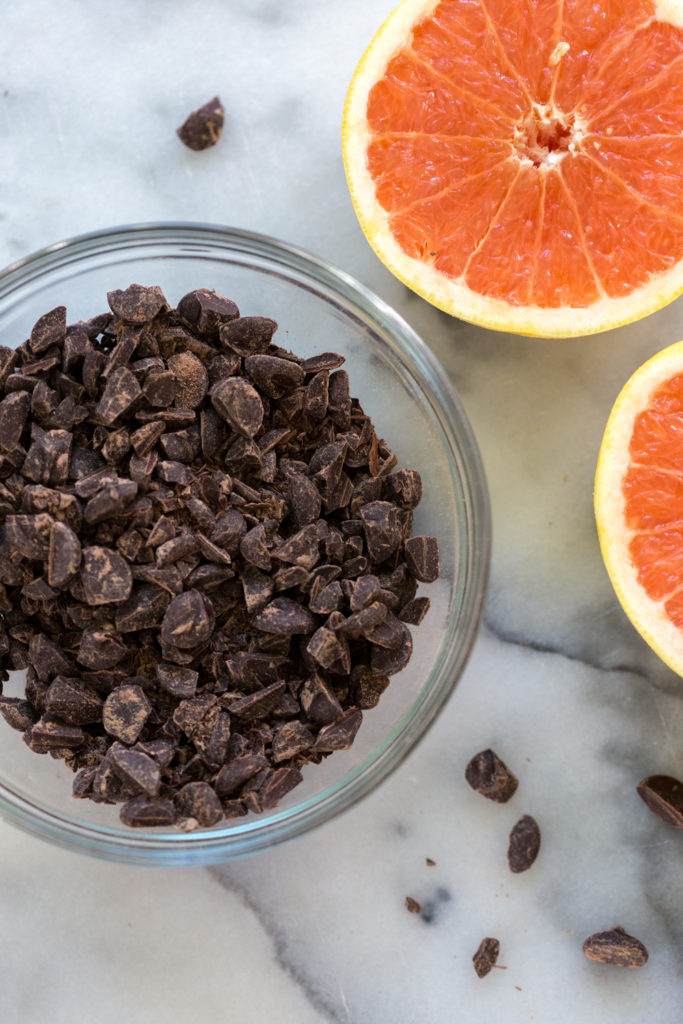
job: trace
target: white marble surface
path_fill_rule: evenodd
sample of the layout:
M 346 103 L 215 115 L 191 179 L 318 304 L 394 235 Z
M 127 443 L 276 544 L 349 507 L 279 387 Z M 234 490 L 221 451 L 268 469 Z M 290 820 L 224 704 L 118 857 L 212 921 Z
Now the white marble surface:
M 335 4 L 309 0 L 119 0 L 28 0 L 0 5 L 0 265 L 55 240 L 115 223 L 169 219 L 215 221 L 270 233 L 302 245 L 347 269 L 399 309 L 432 346 L 454 379 L 478 436 L 490 484 L 494 529 L 492 577 L 482 632 L 460 686 L 427 739 L 384 786 L 337 822 L 278 851 L 215 869 L 154 870 L 126 868 L 62 852 L 0 823 L 0 1018 L 3 1024 L 245 1022 L 386 1024 L 678 1024 L 683 993 L 683 835 L 660 824 L 641 804 L 633 787 L 645 773 L 682 771 L 683 685 L 647 649 L 619 610 L 600 560 L 592 514 L 592 474 L 604 421 L 622 382 L 649 354 L 683 336 L 682 301 L 638 325 L 584 340 L 546 342 L 499 335 L 452 321 L 407 292 L 381 266 L 361 236 L 346 190 L 338 140 L 346 84 L 367 41 L 391 7 L 391 0 L 348 0 Z M 585 935 L 620 922 L 650 948 L 651 962 L 640 972 L 625 972 L 587 963 L 580 951 Z M 508 806 L 495 806 L 472 793 L 461 778 L 469 756 L 490 744 L 520 773 L 521 788 Z M 227 109 L 221 144 L 200 155 L 183 149 L 173 131 L 186 113 L 218 92 Z M 527 875 L 511 876 L 504 861 L 508 829 L 525 811 L 536 815 L 543 832 L 542 855 Z M 500 937 L 502 970 L 479 982 L 469 958 L 485 934 Z M 409 915 L 402 904 L 409 893 L 423 904 L 423 917 Z

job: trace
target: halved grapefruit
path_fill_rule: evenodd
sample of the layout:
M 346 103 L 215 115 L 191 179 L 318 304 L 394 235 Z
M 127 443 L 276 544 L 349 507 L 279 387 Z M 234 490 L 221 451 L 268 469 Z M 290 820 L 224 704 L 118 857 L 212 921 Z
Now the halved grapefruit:
M 596 475 L 594 502 L 601 552 L 616 594 L 632 623 L 655 651 L 676 673 L 683 675 L 683 341 L 662 350 L 638 369 L 624 386 L 610 414 L 601 445 Z
M 533 335 L 566 336 L 596 332 L 635 320 L 663 306 L 683 291 L 683 0 L 403 0 L 376 34 L 357 67 L 347 95 L 343 121 L 343 154 L 350 191 L 362 228 L 379 257 L 396 276 L 430 302 L 456 316 L 492 328 Z

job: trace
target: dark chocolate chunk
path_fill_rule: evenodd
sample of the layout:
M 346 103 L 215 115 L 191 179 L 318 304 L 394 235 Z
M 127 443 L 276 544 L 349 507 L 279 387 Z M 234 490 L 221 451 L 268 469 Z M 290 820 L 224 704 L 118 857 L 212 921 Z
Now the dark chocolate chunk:
M 416 626 L 421 624 L 430 607 L 431 603 L 430 598 L 424 597 L 419 597 L 408 601 L 401 609 L 398 616 L 400 620 L 408 624 Z
M 338 370 L 330 375 L 329 384 L 328 414 L 333 423 L 342 430 L 346 430 L 350 427 L 351 404 L 348 373 L 344 370 Z
M 39 680 L 44 682 L 59 675 L 70 675 L 76 668 L 75 664 L 71 658 L 67 656 L 55 642 L 42 634 L 34 634 L 30 639 L 28 652 L 29 660 Z
M 224 122 L 224 108 L 217 96 L 190 114 L 176 132 L 181 141 L 189 148 L 195 151 L 201 151 L 215 145 L 222 133 Z
M 300 528 L 317 521 L 320 515 L 322 501 L 320 493 L 314 483 L 301 473 L 292 472 L 288 474 L 288 495 L 292 511 L 292 515 L 295 525 Z
M 247 438 L 253 438 L 261 426 L 264 415 L 264 409 L 262 401 L 256 389 L 244 379 L 235 377 L 226 379 L 214 385 L 210 392 L 211 400 L 216 411 L 230 426 L 238 434 Z
M 361 507 L 359 515 L 362 520 L 368 554 L 372 562 L 376 564 L 384 562 L 395 552 L 401 541 L 402 533 L 400 520 L 397 507 L 393 503 L 382 501 L 373 501 Z
M 433 537 L 415 536 L 405 541 L 405 555 L 408 568 L 414 577 L 422 582 L 430 583 L 435 581 L 439 575 L 439 557 L 437 541 Z
M 165 297 L 158 286 L 147 287 L 132 283 L 127 289 L 108 292 L 107 296 L 108 302 L 113 313 L 121 320 L 127 323 L 144 325 L 155 318 L 167 305 Z
M 24 736 L 25 741 L 30 749 L 38 753 L 47 753 L 53 750 L 76 749 L 82 746 L 85 741 L 85 734 L 81 728 L 63 723 L 46 715 L 29 727 Z
M 362 722 L 362 713 L 360 709 L 351 707 L 341 717 L 334 722 L 321 728 L 313 748 L 317 752 L 330 752 L 349 748 L 353 742 Z
M 223 810 L 219 799 L 214 789 L 206 781 L 189 782 L 177 793 L 176 804 L 179 813 L 185 817 L 193 820 L 199 827 L 208 828 L 216 824 L 223 816 Z
M 208 374 L 202 362 L 192 352 L 184 351 L 171 356 L 168 360 L 168 366 L 175 376 L 175 404 L 182 408 L 195 409 L 201 404 L 208 390 Z
M 274 399 L 279 399 L 302 384 L 304 379 L 304 372 L 298 364 L 288 359 L 284 359 L 269 355 L 257 354 L 248 356 L 244 362 L 245 371 L 262 394 Z
M 65 523 L 54 521 L 51 527 L 47 564 L 47 580 L 50 586 L 59 588 L 68 583 L 79 570 L 81 561 L 81 544 L 75 532 Z
M 541 841 L 540 829 L 534 818 L 529 815 L 525 815 L 516 823 L 510 834 L 508 852 L 508 861 L 510 870 L 514 873 L 520 873 L 529 869 L 535 861 L 539 853 Z
M 387 499 L 395 502 L 405 509 L 414 510 L 420 502 L 422 497 L 422 481 L 419 473 L 414 470 L 402 469 L 385 477 L 383 484 L 384 494 Z
M 198 289 L 183 296 L 178 305 L 178 313 L 197 333 L 210 340 L 218 340 L 220 327 L 239 316 L 239 310 L 235 303 L 218 295 L 213 291 L 205 289 Z
M 31 396 L 26 391 L 17 391 L 6 396 L 0 403 L 0 450 L 10 452 L 19 443 L 31 405 Z
M 412 636 L 405 625 L 401 645 L 394 648 L 387 648 L 373 645 L 371 655 L 371 669 L 378 675 L 390 676 L 399 672 L 407 665 L 412 654 Z
M 191 698 L 195 694 L 199 676 L 198 672 L 186 667 L 161 662 L 156 665 L 156 677 L 161 688 L 173 696 L 182 699 Z
M 158 794 L 161 782 L 161 774 L 159 766 L 154 759 L 141 751 L 127 748 L 115 742 L 108 755 L 109 761 L 114 772 L 128 788 L 134 792 L 139 792 L 148 797 L 154 797 Z
M 303 777 L 299 769 L 294 767 L 281 767 L 274 771 L 263 784 L 259 791 L 260 803 L 263 809 L 270 809 L 276 807 L 287 793 L 301 783 Z
M 63 430 L 50 430 L 42 435 L 31 444 L 21 467 L 23 476 L 39 484 L 43 484 L 52 487 L 58 487 L 66 485 L 69 475 L 69 465 L 73 436 L 70 432 Z
M 0 713 L 6 722 L 14 729 L 23 732 L 31 726 L 35 720 L 35 713 L 30 703 L 24 699 L 0 696 Z
M 120 813 L 121 822 L 130 827 L 150 828 L 174 825 L 177 817 L 175 806 L 169 799 L 151 799 L 144 797 L 134 797 L 123 804 Z
M 518 786 L 518 779 L 507 767 L 492 749 L 486 749 L 473 757 L 467 766 L 465 773 L 465 777 L 470 786 L 480 794 L 498 803 L 505 803 L 513 796 Z
M 237 793 L 245 783 L 260 771 L 268 767 L 268 759 L 262 754 L 245 754 L 229 761 L 220 771 L 214 784 L 215 790 L 219 797 L 223 799 Z
M 275 730 L 272 741 L 272 756 L 275 763 L 286 761 L 311 748 L 315 739 L 313 734 L 303 723 L 296 721 L 286 722 Z
M 197 590 L 189 590 L 173 599 L 165 612 L 161 627 L 161 639 L 163 644 L 184 650 L 194 648 L 207 642 L 214 627 L 215 619 L 213 607 L 208 597 Z
M 479 978 L 486 976 L 496 964 L 500 950 L 500 944 L 498 939 L 494 938 L 486 937 L 482 941 L 473 957 L 474 970 Z
M 94 670 L 109 669 L 120 663 L 128 654 L 128 649 L 122 637 L 116 631 L 97 628 L 86 628 L 81 635 L 77 659 L 79 664 Z
M 637 792 L 648 807 L 661 821 L 677 828 L 683 828 L 683 783 L 673 777 L 664 775 L 654 775 L 642 780 L 637 787 Z
M 303 401 L 303 412 L 312 420 L 318 423 L 323 421 L 327 412 L 328 401 L 329 379 L 328 375 L 324 370 L 313 376 L 306 386 Z
M 97 695 L 80 684 L 78 680 L 57 676 L 50 685 L 46 693 L 45 702 L 46 711 L 63 721 L 72 725 L 82 725 L 100 722 L 102 717 L 103 702 Z
M 102 424 L 109 427 L 114 424 L 116 420 L 128 414 L 133 410 L 141 395 L 141 390 L 135 375 L 126 367 L 118 367 L 108 379 L 105 389 L 100 400 L 95 408 L 95 413 Z
M 335 722 L 343 715 L 343 709 L 336 697 L 320 675 L 316 673 L 307 678 L 299 692 L 299 697 L 303 709 L 309 722 L 315 725 L 322 726 Z
M 315 629 L 315 618 L 306 608 L 289 598 L 285 597 L 277 597 L 254 617 L 253 622 L 254 627 L 264 632 L 279 635 L 305 634 L 310 633 Z
M 115 689 L 106 699 L 103 708 L 102 718 L 104 727 L 107 733 L 126 744 L 133 744 L 138 738 L 152 711 L 150 703 L 141 687 L 136 684 L 123 684 Z
M 638 968 L 644 966 L 650 957 L 643 943 L 633 936 L 628 934 L 621 926 L 615 926 L 612 930 L 594 933 L 583 942 L 583 952 L 588 959 L 602 963 L 631 968 Z
M 80 575 L 87 603 L 91 605 L 95 605 L 125 601 L 130 596 L 133 582 L 130 566 L 119 553 L 99 545 L 83 549 L 83 563 Z
M 228 704 L 228 712 L 244 721 L 263 718 L 278 705 L 285 691 L 285 681 L 279 681 L 236 700 Z
M 35 355 L 46 351 L 54 346 L 62 346 L 66 337 L 66 307 L 58 306 L 40 317 L 32 328 L 29 341 L 31 352 Z
M 248 356 L 266 352 L 271 342 L 272 337 L 277 328 L 277 322 L 267 317 L 259 316 L 247 316 L 233 319 L 220 328 L 220 340 L 222 345 L 241 356 Z

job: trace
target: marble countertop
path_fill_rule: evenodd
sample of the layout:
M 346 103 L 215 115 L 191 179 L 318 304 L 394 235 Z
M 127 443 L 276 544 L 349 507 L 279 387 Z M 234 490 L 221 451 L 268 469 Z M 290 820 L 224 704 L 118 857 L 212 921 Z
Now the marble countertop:
M 463 679 L 438 721 L 411 757 L 380 789 L 333 824 L 272 853 L 210 869 L 131 869 L 63 852 L 0 823 L 1 1019 L 4 1024 L 162 1024 L 243 1020 L 253 1024 L 523 1024 L 673 1024 L 680 1021 L 683 992 L 683 835 L 659 823 L 638 799 L 634 786 L 646 773 L 681 773 L 683 685 L 643 644 L 617 605 L 599 554 L 592 512 L 592 478 L 601 435 L 612 402 L 628 375 L 653 352 L 683 336 L 683 299 L 643 322 L 598 337 L 549 342 L 495 334 L 448 318 L 410 293 L 382 267 L 361 234 L 346 190 L 338 135 L 345 89 L 362 50 L 391 7 L 391 0 L 348 0 L 338 5 L 307 0 L 119 0 L 27 0 L 3 6 L 0 39 L 0 266 L 61 238 L 115 224 L 169 219 L 219 222 L 279 236 L 323 256 L 354 274 L 400 311 L 444 363 L 464 402 L 479 441 L 490 487 L 494 533 L 491 583 L 481 632 Z M 631 973 L 590 964 L 580 952 L 584 936 L 619 923 L 649 946 L 650 963 Z M 520 791 L 505 807 L 480 799 L 463 782 L 468 757 L 490 745 L 521 775 Z M 197 155 L 183 148 L 173 132 L 186 114 L 218 92 L 227 110 L 223 140 L 213 149 Z M 543 829 L 543 850 L 532 871 L 515 877 L 503 866 L 508 830 L 522 813 L 533 813 Z M 477 980 L 470 957 L 485 934 L 500 938 L 502 970 Z M 407 894 L 423 904 L 421 916 L 405 912 Z

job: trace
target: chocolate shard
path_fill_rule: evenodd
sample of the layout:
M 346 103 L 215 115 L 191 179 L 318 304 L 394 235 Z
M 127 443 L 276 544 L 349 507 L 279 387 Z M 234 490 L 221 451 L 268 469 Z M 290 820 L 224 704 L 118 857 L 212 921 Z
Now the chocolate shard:
M 302 723 L 298 721 L 286 722 L 275 730 L 272 741 L 272 755 L 274 763 L 279 763 L 290 760 L 297 755 L 310 750 L 315 740 L 314 734 Z
M 102 396 L 95 408 L 95 413 L 101 423 L 106 426 L 111 426 L 120 418 L 128 415 L 135 407 L 141 395 L 141 388 L 134 374 L 126 367 L 119 367 L 110 376 Z
M 102 546 L 92 546 L 84 549 L 82 553 L 82 567 L 80 575 L 87 603 L 93 605 L 121 602 L 130 598 L 133 582 L 130 566 L 120 554 Z
M 267 633 L 279 635 L 306 634 L 313 632 L 316 624 L 314 616 L 300 604 L 289 598 L 283 597 L 277 597 L 272 601 L 253 618 L 253 627 Z
M 66 307 L 58 306 L 43 315 L 37 320 L 30 333 L 29 346 L 35 356 L 55 346 L 63 346 L 66 336 Z
M 0 403 L 0 450 L 10 452 L 19 444 L 31 405 L 31 397 L 28 392 L 20 391 L 7 395 Z
M 644 966 L 650 958 L 647 949 L 641 941 L 629 934 L 620 926 L 616 926 L 611 930 L 595 933 L 587 938 L 583 944 L 583 952 L 588 959 L 603 963 L 635 969 Z
M 343 716 L 343 708 L 322 677 L 318 673 L 314 673 L 305 680 L 299 692 L 299 698 L 307 719 L 312 724 L 318 726 L 329 725 Z
M 475 755 L 469 762 L 465 771 L 465 777 L 468 783 L 476 792 L 497 803 L 506 803 L 516 791 L 518 786 L 518 780 L 515 774 L 510 771 L 504 763 L 493 750 L 487 749 Z
M 385 562 L 397 550 L 402 538 L 401 523 L 397 508 L 393 503 L 382 501 L 373 501 L 361 507 L 359 514 L 362 520 L 367 550 L 369 557 L 373 563 L 378 564 Z
M 417 471 L 408 469 L 401 469 L 385 477 L 383 483 L 383 493 L 388 500 L 395 502 L 405 509 L 414 510 L 421 501 L 423 490 L 421 477 Z
M 199 677 L 198 672 L 187 667 L 160 662 L 156 666 L 156 677 L 160 687 L 172 696 L 177 698 L 184 699 L 194 697 Z
M 514 873 L 520 873 L 529 869 L 535 861 L 539 853 L 541 842 L 540 828 L 534 818 L 529 815 L 524 815 L 513 828 L 510 834 L 508 852 L 508 862 L 510 870 Z
M 21 467 L 21 471 L 24 477 L 37 483 L 53 487 L 58 487 L 66 485 L 69 475 L 69 466 L 73 437 L 70 432 L 63 430 L 51 430 L 44 433 L 31 444 Z
M 196 823 L 193 827 L 210 828 L 223 818 L 223 810 L 219 799 L 214 789 L 208 783 L 201 781 L 187 783 L 178 793 L 176 799 L 177 810 L 180 814 Z
M 360 709 L 351 707 L 341 717 L 331 724 L 324 726 L 320 731 L 313 747 L 314 751 L 322 753 L 327 753 L 337 750 L 348 749 L 353 742 L 362 722 L 362 713 Z
M 193 329 L 203 337 L 212 341 L 218 340 L 220 328 L 225 324 L 239 316 L 239 310 L 235 303 L 206 289 L 197 289 L 184 296 L 178 304 L 178 313 Z
M 301 473 L 292 472 L 287 474 L 288 490 L 288 496 L 295 525 L 300 528 L 315 522 L 319 519 L 322 505 L 322 501 L 320 493 L 315 485 L 311 480 Z
M 159 766 L 154 759 L 141 751 L 127 748 L 119 743 L 114 743 L 108 755 L 112 768 L 116 774 L 127 787 L 134 792 L 138 792 L 149 798 L 157 796 L 161 783 L 161 774 Z
M 35 714 L 34 710 L 29 702 L 23 699 L 0 696 L 0 713 L 4 719 L 13 729 L 23 732 L 30 728 L 35 720 Z
M 43 634 L 37 633 L 32 636 L 29 643 L 28 654 L 29 660 L 39 681 L 45 682 L 59 675 L 64 675 L 68 676 L 77 671 L 74 661 L 62 651 L 53 640 Z
M 263 809 L 270 809 L 276 807 L 289 792 L 302 782 L 303 778 L 299 769 L 294 767 L 282 767 L 274 771 L 264 783 L 259 792 L 260 804 Z
M 319 560 L 319 549 L 318 532 L 315 524 L 310 524 L 293 534 L 282 544 L 272 551 L 272 557 L 284 562 L 311 570 Z
M 108 303 L 113 313 L 125 323 L 143 325 L 154 319 L 167 305 L 165 297 L 158 286 L 145 287 L 138 284 L 131 284 L 128 288 L 121 290 L 114 290 L 107 294 Z
M 415 578 L 422 582 L 430 583 L 435 581 L 439 575 L 439 559 L 438 544 L 434 537 L 414 536 L 405 541 L 405 551 L 406 563 L 409 570 Z
M 245 357 L 244 365 L 245 370 L 260 392 L 273 399 L 279 399 L 301 385 L 304 380 L 304 372 L 298 363 L 271 355 L 258 354 Z
M 176 810 L 172 801 L 165 799 L 150 799 L 146 797 L 134 797 L 123 804 L 120 813 L 120 819 L 123 824 L 130 827 L 149 828 L 168 826 L 175 824 L 177 816 Z
M 196 590 L 188 590 L 172 600 L 165 612 L 161 627 L 161 636 L 162 644 L 185 650 L 196 648 L 208 641 L 215 625 L 215 617 L 212 603 L 206 595 Z
M 113 668 L 126 658 L 128 654 L 128 648 L 121 635 L 112 630 L 94 627 L 85 629 L 82 633 L 77 658 L 79 664 L 96 671 Z
M 221 136 L 224 123 L 224 108 L 217 96 L 212 99 L 190 114 L 176 132 L 183 144 L 194 151 L 201 151 L 215 145 Z
M 215 781 L 214 786 L 217 795 L 222 799 L 232 796 L 238 792 L 245 783 L 260 771 L 268 767 L 268 759 L 262 754 L 247 754 L 234 758 L 221 768 Z
M 83 725 L 101 722 L 103 702 L 95 693 L 83 686 L 75 679 L 58 676 L 53 681 L 48 688 L 45 700 L 45 710 L 62 721 L 72 725 Z
M 262 425 L 264 416 L 264 409 L 262 401 L 256 389 L 243 378 L 227 378 L 214 385 L 210 393 L 212 403 L 219 416 L 227 422 L 234 432 L 249 439 L 254 437 Z
M 277 329 L 277 322 L 267 317 L 259 316 L 244 316 L 232 320 L 222 326 L 220 330 L 220 340 L 222 345 L 241 356 L 247 357 L 252 355 L 265 353 L 270 345 L 273 335 Z
M 243 721 L 248 721 L 265 718 L 280 702 L 285 692 L 285 681 L 280 681 L 231 702 L 227 709 L 231 714 Z
M 103 724 L 107 733 L 124 743 L 129 745 L 135 743 L 143 729 L 152 711 L 149 701 L 141 687 L 136 684 L 123 684 L 115 689 L 106 699 L 103 708 Z
M 168 359 L 168 367 L 175 376 L 175 404 L 182 408 L 195 409 L 201 404 L 208 390 L 208 374 L 206 368 L 198 357 L 189 351 L 184 351 L 175 354 Z
M 51 587 L 63 587 L 73 578 L 80 568 L 81 558 L 81 544 L 75 532 L 65 523 L 54 521 L 51 527 L 47 564 L 47 581 Z
M 30 749 L 38 753 L 48 753 L 53 750 L 77 749 L 83 746 L 86 737 L 84 731 L 79 727 L 66 724 L 55 719 L 49 715 L 45 715 L 31 726 L 24 735 L 24 739 Z

